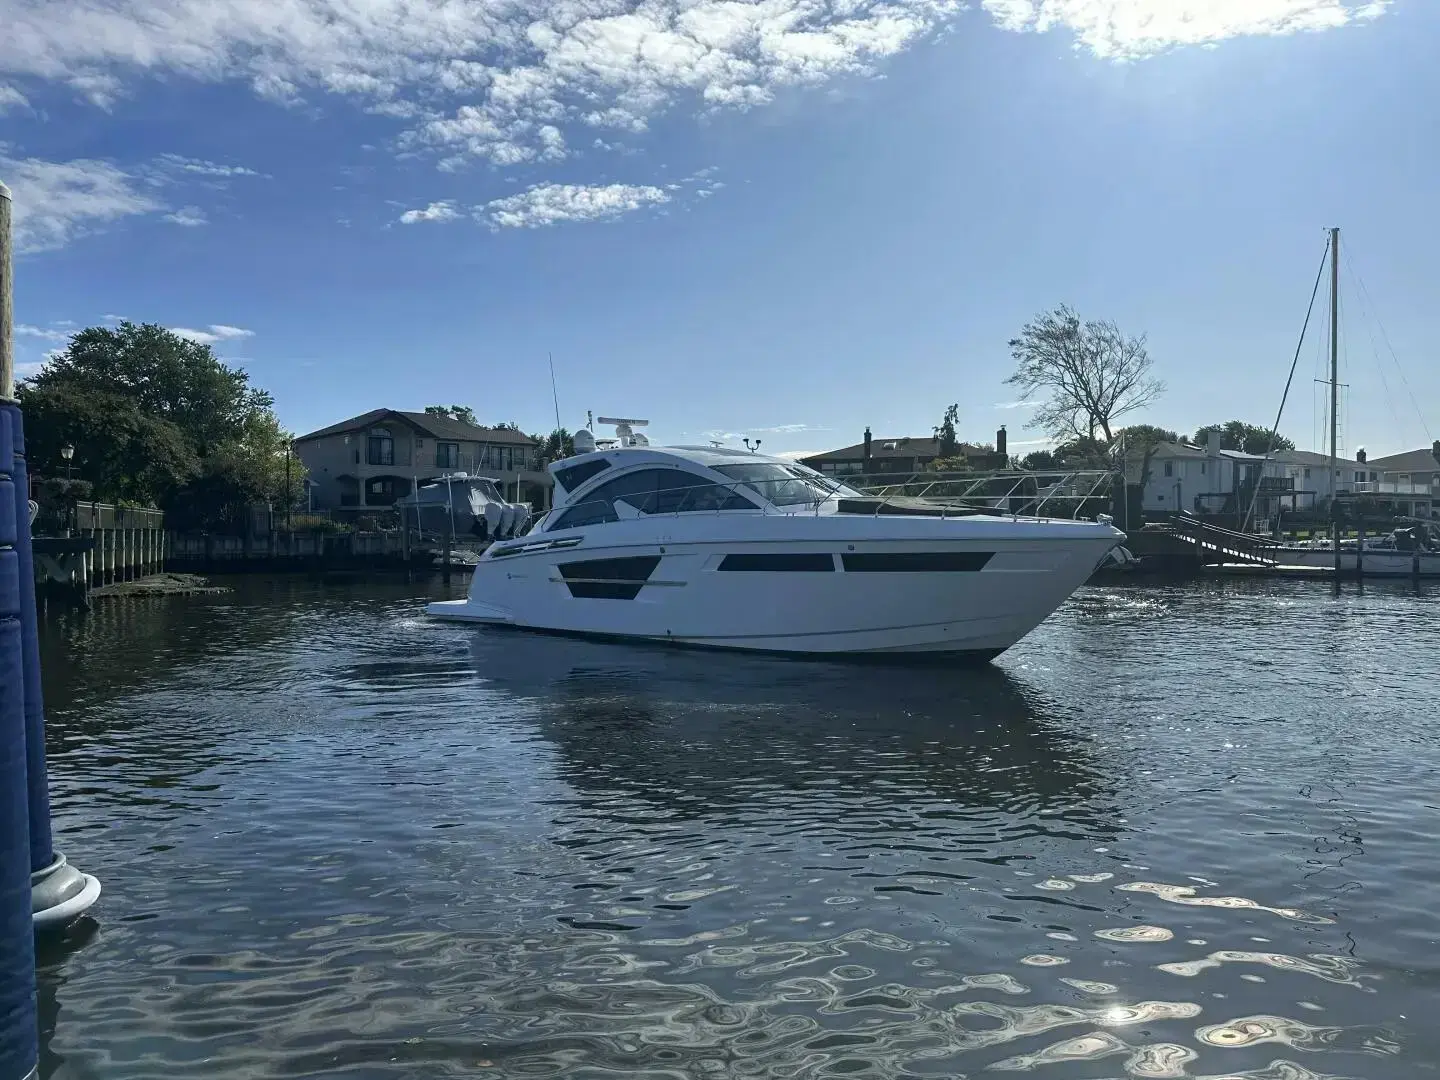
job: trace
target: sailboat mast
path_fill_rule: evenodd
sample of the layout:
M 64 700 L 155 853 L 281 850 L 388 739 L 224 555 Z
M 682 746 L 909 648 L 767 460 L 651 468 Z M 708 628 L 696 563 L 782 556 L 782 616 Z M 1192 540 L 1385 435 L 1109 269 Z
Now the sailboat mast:
M 1340 229 L 1334 227 L 1331 231 L 1331 331 L 1330 382 L 1331 397 L 1330 406 L 1330 465 L 1332 488 L 1332 539 L 1334 558 L 1334 568 L 1338 578 L 1341 568 L 1340 516 L 1339 510 L 1338 413 L 1339 299 L 1339 261 Z

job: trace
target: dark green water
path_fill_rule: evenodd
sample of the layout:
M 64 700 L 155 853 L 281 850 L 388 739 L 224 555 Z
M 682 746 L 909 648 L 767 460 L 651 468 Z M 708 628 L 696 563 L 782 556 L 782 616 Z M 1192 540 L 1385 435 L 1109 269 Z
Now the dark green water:
M 430 623 L 420 616 L 424 588 L 247 581 L 231 596 L 107 602 L 91 616 L 50 621 L 44 639 L 57 843 L 106 887 L 91 923 L 41 956 L 45 1070 L 55 1077 L 639 1077 L 951 1077 L 1030 1069 L 1042 1077 L 1414 1078 L 1440 1069 L 1440 632 L 1437 595 L 1398 584 L 1334 594 L 1314 583 L 1087 590 L 991 670 L 957 672 L 859 667 L 604 645 Z

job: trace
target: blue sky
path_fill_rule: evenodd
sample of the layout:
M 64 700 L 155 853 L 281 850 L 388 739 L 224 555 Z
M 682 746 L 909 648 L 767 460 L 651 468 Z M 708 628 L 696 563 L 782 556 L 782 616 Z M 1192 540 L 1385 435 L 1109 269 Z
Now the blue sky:
M 283 423 L 300 433 L 372 408 L 471 403 L 482 418 L 547 431 L 555 422 L 545 355 L 554 353 L 562 421 L 573 429 L 587 410 L 649 417 L 658 442 L 750 434 L 778 453 L 855 443 L 868 423 L 878 435 L 927 434 L 954 400 L 965 437 L 985 441 L 1005 422 L 1014 447 L 1039 438 L 1003 381 L 1012 368 L 1006 343 L 1032 315 L 1063 302 L 1147 337 L 1167 394 L 1139 419 L 1185 430 L 1225 418 L 1272 421 L 1330 224 L 1346 230 L 1344 446 L 1380 454 L 1428 444 L 1440 431 L 1440 313 L 1433 302 L 1440 245 L 1440 71 L 1433 61 L 1440 6 L 1415 0 L 844 0 L 357 0 L 0 0 L 0 176 L 14 189 L 22 252 L 16 270 L 18 361 L 32 372 L 72 327 L 120 317 L 166 324 L 207 339 L 273 394 Z M 1306 345 L 1283 429 L 1305 447 L 1319 438 L 1319 333 Z

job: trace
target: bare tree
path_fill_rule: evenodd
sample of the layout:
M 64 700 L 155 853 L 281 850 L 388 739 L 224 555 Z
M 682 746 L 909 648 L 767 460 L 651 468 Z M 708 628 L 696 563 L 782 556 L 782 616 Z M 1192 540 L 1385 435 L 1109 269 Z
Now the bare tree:
M 1113 322 L 1082 322 L 1074 309 L 1064 305 L 1029 322 L 1009 345 L 1018 368 L 1005 382 L 1019 388 L 1025 400 L 1046 395 L 1028 426 L 1041 429 L 1057 441 L 1098 443 L 1107 447 L 1115 440 L 1115 420 L 1155 401 L 1165 390 L 1164 384 L 1150 374 L 1152 366 L 1144 337 L 1126 337 Z

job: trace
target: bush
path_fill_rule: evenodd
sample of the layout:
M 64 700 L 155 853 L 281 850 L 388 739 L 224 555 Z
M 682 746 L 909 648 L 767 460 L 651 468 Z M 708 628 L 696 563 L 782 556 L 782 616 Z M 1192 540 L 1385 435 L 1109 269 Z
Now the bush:
M 287 525 L 282 517 L 277 515 L 275 528 L 279 531 L 283 531 L 288 528 L 292 532 L 310 532 L 339 533 L 349 531 L 348 526 L 324 516 L 307 514 L 292 515 Z
M 35 487 L 36 501 L 44 508 L 66 508 L 78 502 L 90 501 L 93 496 L 93 486 L 90 482 L 82 480 L 69 480 L 51 477 L 41 480 Z

